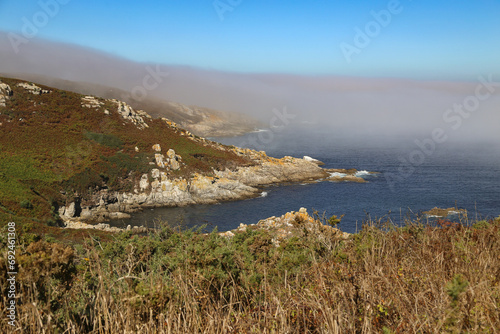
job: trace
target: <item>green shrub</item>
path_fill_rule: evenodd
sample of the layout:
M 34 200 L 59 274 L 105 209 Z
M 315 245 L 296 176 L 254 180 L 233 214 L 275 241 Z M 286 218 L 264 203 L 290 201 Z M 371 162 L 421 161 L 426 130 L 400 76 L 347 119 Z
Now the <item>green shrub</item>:
M 485 220 L 480 220 L 482 221 L 478 221 L 471 226 L 475 229 L 486 229 L 491 225 Z
M 32 203 L 28 200 L 24 200 L 22 201 L 21 201 L 20 205 L 22 208 L 29 209 L 33 209 L 33 207 Z
M 112 148 L 116 148 L 121 149 L 123 145 L 123 143 L 120 138 L 114 135 L 108 134 L 99 133 L 91 132 L 85 132 L 85 137 L 98 143 L 105 146 Z

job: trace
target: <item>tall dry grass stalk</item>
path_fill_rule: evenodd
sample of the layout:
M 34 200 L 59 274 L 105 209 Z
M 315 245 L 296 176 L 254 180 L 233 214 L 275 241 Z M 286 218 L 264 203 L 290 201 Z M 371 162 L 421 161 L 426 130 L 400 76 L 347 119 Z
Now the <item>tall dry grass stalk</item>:
M 405 227 L 366 225 L 363 230 L 346 241 L 321 238 L 306 233 L 275 248 L 264 231 L 249 231 L 232 239 L 218 236 L 176 232 L 168 229 L 146 237 L 120 236 L 112 244 L 96 243 L 90 239 L 82 246 L 69 247 L 41 242 L 30 245 L 20 259 L 18 325 L 13 331 L 2 316 L 0 327 L 2 332 L 29 333 L 467 333 L 500 333 L 500 220 L 493 220 L 470 226 L 445 222 L 433 227 L 409 222 Z

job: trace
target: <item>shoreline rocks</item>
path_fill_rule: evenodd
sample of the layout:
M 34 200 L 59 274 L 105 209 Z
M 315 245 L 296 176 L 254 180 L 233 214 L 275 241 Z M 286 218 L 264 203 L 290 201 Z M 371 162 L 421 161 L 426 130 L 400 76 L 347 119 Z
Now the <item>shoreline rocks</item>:
M 100 223 L 96 224 L 88 224 L 80 221 L 74 220 L 76 221 L 67 221 L 65 224 L 65 228 L 74 229 L 90 229 L 104 231 L 109 232 L 113 232 L 132 231 L 133 234 L 139 234 L 149 232 L 147 231 L 151 230 L 143 226 L 137 226 L 131 227 L 129 224 L 126 229 L 122 229 L 122 228 L 110 226 L 109 224 Z
M 264 219 L 255 224 L 242 224 L 236 229 L 230 231 L 219 233 L 220 236 L 231 238 L 235 236 L 236 234 L 245 232 L 249 229 L 263 229 L 268 231 L 271 235 L 274 246 L 277 247 L 284 241 L 293 237 L 299 237 L 306 231 L 320 237 L 333 237 L 342 240 L 346 240 L 350 238 L 351 234 L 342 231 L 329 225 L 325 225 L 319 220 L 313 216 L 309 215 L 306 208 L 301 208 L 298 212 L 288 212 L 279 217 L 275 217 L 275 216 Z
M 280 159 L 267 156 L 265 152 L 226 146 L 194 135 L 168 119 L 162 118 L 165 123 L 179 135 L 215 150 L 234 153 L 247 161 L 246 165 L 221 167 L 213 167 L 212 171 L 201 174 L 193 171 L 188 175 L 181 173 L 177 175 L 171 171 L 182 171 L 187 167 L 182 157 L 175 152 L 175 147 L 163 147 L 159 144 L 155 144 L 150 148 L 156 160 L 148 162 L 155 167 L 145 174 L 134 176 L 133 190 L 126 192 L 109 191 L 105 186 L 95 191 L 91 198 L 66 198 L 66 204 L 58 209 L 60 217 L 66 222 L 76 221 L 102 223 L 112 219 L 123 219 L 130 218 L 130 213 L 138 212 L 145 208 L 185 206 L 195 204 L 214 204 L 223 201 L 239 200 L 261 196 L 261 186 L 293 182 L 311 182 L 319 180 L 327 180 L 331 175 L 331 171 L 318 167 L 323 163 L 318 160 L 307 156 L 302 159 L 286 156 Z M 108 112 L 117 112 L 125 121 L 133 123 L 137 128 L 143 130 L 149 127 L 148 122 L 153 118 L 143 110 L 135 110 L 124 102 L 113 99 L 106 100 L 85 96 L 80 101 L 82 108 L 104 108 L 104 101 L 116 104 L 116 109 Z M 343 180 L 361 182 L 365 180 L 354 177 Z M 23 85 L 27 87 L 37 89 L 27 84 Z
M 356 169 L 325 169 L 329 174 L 328 181 L 337 182 L 349 182 L 364 183 L 368 182 L 363 178 L 367 176 L 372 176 L 378 174 L 377 172 L 359 171 Z
M 102 223 L 112 219 L 123 219 L 130 218 L 130 213 L 141 211 L 146 208 L 165 207 L 176 207 L 197 204 L 214 204 L 224 201 L 239 200 L 261 196 L 262 191 L 261 186 L 284 183 L 327 181 L 334 181 L 367 182 L 362 177 L 358 176 L 360 172 L 355 169 L 323 169 L 314 162 L 287 156 L 280 159 L 269 157 L 263 152 L 246 149 L 232 148 L 238 155 L 244 155 L 256 164 L 252 166 L 241 166 L 234 169 L 227 169 L 220 171 L 214 170 L 211 176 L 194 173 L 188 178 L 170 178 L 165 171 L 174 168 L 163 160 L 149 173 L 143 174 L 133 192 L 111 192 L 104 190 L 97 192 L 92 199 L 84 204 L 77 198 L 68 205 L 59 208 L 59 215 L 65 222 L 77 219 L 84 222 L 93 222 Z M 181 157 L 175 154 L 173 150 L 169 149 L 166 160 L 171 161 L 181 161 Z M 152 148 L 157 152 L 161 152 L 161 145 L 156 145 Z
M 426 211 L 421 212 L 428 217 L 433 218 L 431 217 L 440 218 L 445 218 L 450 216 L 459 215 L 467 215 L 467 211 L 465 209 L 451 208 L 444 209 L 436 207 L 433 208 L 433 209 Z

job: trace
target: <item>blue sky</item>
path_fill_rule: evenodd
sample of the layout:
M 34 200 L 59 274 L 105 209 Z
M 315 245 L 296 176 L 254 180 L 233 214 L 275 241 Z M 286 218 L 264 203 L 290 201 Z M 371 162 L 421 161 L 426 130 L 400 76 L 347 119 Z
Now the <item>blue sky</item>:
M 225 71 L 287 73 L 295 74 L 399 77 L 450 80 L 475 80 L 478 75 L 491 73 L 500 74 L 500 0 L 438 1 L 423 0 L 363 1 L 341 1 L 323 0 L 309 1 L 217 0 L 220 6 L 229 10 L 217 13 L 213 0 L 169 0 L 142 2 L 134 1 L 56 0 L 26 1 L 0 0 L 0 29 L 22 35 L 27 21 L 35 25 L 37 31 L 34 37 L 86 46 L 129 59 L 144 62 L 185 65 Z M 390 15 L 390 22 L 384 26 L 376 22 L 371 12 L 389 11 L 389 7 L 399 9 Z M 365 33 L 370 27 L 374 29 L 368 37 L 369 43 L 356 45 L 357 30 Z M 353 46 L 358 51 L 346 57 L 340 45 Z M 43 13 L 54 9 L 54 2 L 59 8 L 50 16 Z

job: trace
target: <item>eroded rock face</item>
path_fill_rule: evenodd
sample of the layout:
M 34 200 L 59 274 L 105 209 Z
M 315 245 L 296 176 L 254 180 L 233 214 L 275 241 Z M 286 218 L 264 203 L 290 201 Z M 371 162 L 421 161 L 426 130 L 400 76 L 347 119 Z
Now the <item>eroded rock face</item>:
M 300 182 L 320 179 L 328 176 L 327 172 L 315 163 L 301 159 L 291 157 L 287 156 L 281 159 L 272 158 L 267 156 L 264 152 L 249 151 L 235 148 L 235 152 L 242 152 L 251 159 L 256 162 L 256 166 L 240 167 L 234 171 L 228 170 L 220 171 L 216 171 L 216 176 L 231 179 L 236 179 L 245 184 L 252 186 L 286 182 Z
M 119 101 L 115 99 L 111 99 L 113 100 L 109 100 L 117 105 L 117 112 L 126 120 L 130 121 L 135 124 L 138 128 L 143 129 L 150 126 L 145 122 L 145 118 L 153 118 L 148 114 L 141 110 L 135 110 L 125 102 Z
M 160 153 L 155 153 L 155 157 L 158 168 L 152 169 L 150 173 L 142 175 L 133 193 L 117 193 L 109 194 L 105 192 L 97 194 L 93 201 L 95 204 L 83 208 L 81 213 L 85 212 L 85 217 L 99 222 L 121 216 L 121 213 L 133 212 L 146 207 L 182 206 L 192 204 L 211 204 L 227 200 L 235 200 L 258 196 L 260 192 L 257 186 L 283 182 L 290 182 L 319 179 L 329 175 L 315 163 L 300 159 L 289 157 L 278 159 L 268 157 L 264 152 L 258 152 L 250 150 L 241 150 L 246 157 L 250 158 L 255 162 L 254 166 L 239 167 L 234 170 L 213 171 L 214 177 L 195 173 L 188 178 L 170 178 L 166 172 L 180 167 L 181 158 L 173 149 L 169 149 L 165 156 Z M 83 214 L 79 216 L 75 214 L 74 206 L 70 205 L 61 215 L 64 219 L 83 218 Z M 153 150 L 161 153 L 161 145 L 154 145 Z
M 13 92 L 10 86 L 0 81 L 0 107 L 4 107 L 6 106 L 6 102 L 13 94 Z

